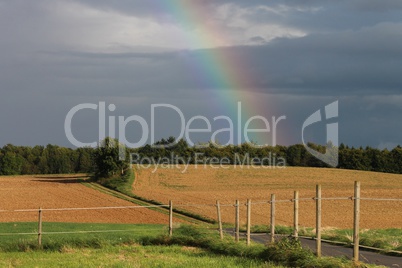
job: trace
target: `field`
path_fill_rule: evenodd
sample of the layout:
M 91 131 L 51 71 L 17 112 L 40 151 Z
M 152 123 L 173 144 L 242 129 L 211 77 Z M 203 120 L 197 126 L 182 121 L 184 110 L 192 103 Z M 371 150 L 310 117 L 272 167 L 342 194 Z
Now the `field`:
M 136 169 L 133 191 L 136 195 L 166 203 L 172 199 L 175 207 L 211 218 L 216 219 L 215 200 L 221 200 L 223 222 L 234 223 L 234 200 L 239 199 L 241 203 L 241 223 L 246 224 L 246 208 L 244 204 L 248 198 L 252 199 L 252 225 L 269 224 L 270 205 L 266 202 L 274 192 L 277 200 L 291 200 L 294 190 L 299 190 L 301 198 L 311 198 L 307 201 L 300 201 L 300 227 L 315 227 L 315 203 L 312 199 L 315 194 L 315 184 L 322 184 L 323 197 L 351 197 L 353 193 L 353 182 L 358 179 L 362 185 L 362 198 L 402 198 L 402 175 L 347 170 L 291 167 L 284 169 L 264 169 L 232 167 L 220 168 L 197 166 L 190 166 L 187 172 L 183 173 L 181 168 L 159 169 L 155 172 L 151 169 Z M 80 176 L 16 176 L 0 177 L 0 222 L 37 222 L 38 212 L 13 212 L 13 210 L 47 208 L 72 208 L 126 206 L 133 206 L 133 203 L 99 192 L 80 183 Z M 83 210 L 61 211 L 43 211 L 43 222 L 124 223 L 168 224 L 168 216 L 145 208 L 134 209 Z M 402 201 L 381 201 L 361 200 L 361 229 L 402 228 Z M 323 200 L 322 226 L 348 229 L 352 228 L 353 206 L 352 200 Z M 293 217 L 293 202 L 277 203 L 276 224 L 291 226 Z M 174 222 L 182 222 L 175 218 Z
M 292 199 L 294 190 L 298 190 L 301 198 L 310 198 L 315 197 L 315 184 L 322 184 L 322 197 L 352 197 L 354 181 L 361 181 L 361 196 L 365 198 L 402 198 L 402 175 L 335 169 L 290 167 L 282 169 L 228 167 L 224 168 L 219 168 L 199 165 L 191 167 L 183 174 L 184 167 L 174 168 L 161 168 L 153 172 L 154 168 L 144 169 L 136 169 L 136 178 L 133 187 L 134 194 L 166 203 L 172 199 L 176 207 L 182 205 L 184 209 L 216 219 L 216 208 L 205 204 L 214 205 L 216 200 L 220 200 L 221 204 L 233 204 L 236 199 L 240 200 L 243 205 L 249 197 L 254 202 L 268 201 L 272 193 L 276 194 L 276 199 Z M 361 200 L 361 229 L 402 228 L 402 201 L 381 201 Z M 353 223 L 353 200 L 323 200 L 323 208 L 322 225 L 328 228 L 351 228 Z M 300 212 L 299 220 L 301 227 L 315 227 L 315 202 L 311 199 L 311 201 L 300 201 Z M 277 209 L 276 224 L 292 226 L 293 212 L 293 203 L 277 203 Z M 270 208 L 268 204 L 254 204 L 252 208 L 252 224 L 269 224 L 269 218 Z M 234 223 L 234 207 L 229 207 L 222 207 L 222 217 L 224 222 Z M 245 224 L 245 216 L 246 206 L 241 206 L 241 223 Z M 192 207 L 187 204 L 199 204 L 204 206 Z
M 38 212 L 10 212 L 10 210 L 48 208 L 77 208 L 123 206 L 134 206 L 135 204 L 97 191 L 89 188 L 79 183 L 78 177 L 70 176 L 55 177 L 47 176 L 9 176 L 5 177 L 0 177 L 0 210 L 5 210 L 1 212 L 0 222 L 28 222 L 37 221 L 38 217 Z M 138 209 L 118 209 L 96 210 L 60 211 L 43 211 L 43 220 L 46 222 L 79 222 L 86 223 L 90 222 L 103 223 L 135 223 L 168 224 L 168 216 L 145 208 Z
M 59 266 L 90 266 L 96 267 L 107 266 L 130 267 L 158 266 L 169 267 L 186 267 L 190 266 L 203 267 L 276 267 L 254 257 L 248 258 L 242 255 L 247 246 L 243 243 L 238 243 L 220 256 L 227 245 L 219 240 L 217 232 L 205 231 L 205 226 L 189 227 L 198 229 L 201 234 L 211 240 L 209 245 L 220 254 L 213 254 L 210 248 L 206 249 L 194 247 L 194 238 L 185 225 L 175 229 L 173 239 L 183 242 L 173 246 L 154 246 L 169 241 L 158 235 L 167 233 L 168 216 L 146 208 L 128 209 L 43 211 L 43 231 L 42 246 L 46 251 L 40 250 L 37 243 L 38 217 L 37 211 L 30 212 L 14 211 L 23 209 L 80 208 L 134 206 L 134 204 L 85 186 L 82 182 L 83 176 L 16 176 L 0 177 L 0 228 L 3 234 L 0 249 L 0 266 L 14 267 Z M 224 222 L 233 223 L 234 213 L 233 201 L 238 198 L 243 205 L 241 209 L 242 224 L 245 224 L 245 200 L 250 197 L 254 203 L 252 209 L 252 225 L 269 224 L 269 206 L 266 202 L 271 193 L 275 193 L 278 199 L 292 199 L 293 190 L 299 190 L 301 197 L 313 197 L 316 183 L 322 184 L 324 197 L 353 196 L 353 180 L 362 181 L 362 197 L 402 198 L 402 176 L 398 175 L 329 169 L 299 168 L 288 168 L 279 170 L 259 169 L 241 169 L 233 167 L 228 169 L 202 168 L 193 165 L 185 174 L 179 169 L 160 169 L 154 173 L 149 169 L 135 170 L 134 194 L 166 203 L 172 199 L 175 207 L 212 218 L 216 218 L 215 200 L 221 200 Z M 391 228 L 402 228 L 402 209 L 401 202 L 387 201 L 364 201 L 362 203 L 362 228 L 372 229 Z M 335 201 L 323 200 L 323 225 L 327 227 L 350 228 L 352 224 L 352 210 L 353 202 L 349 200 Z M 314 201 L 310 200 L 300 203 L 300 226 L 314 226 Z M 292 225 L 292 202 L 277 203 L 277 225 Z M 258 250 L 266 250 L 262 245 L 252 245 L 257 255 L 261 255 Z M 235 249 L 242 253 L 235 256 L 222 256 Z M 147 244 L 155 237 L 156 244 Z M 184 221 L 174 217 L 175 223 Z M 284 249 L 278 249 L 281 257 Z M 184 234 L 188 237 L 184 239 L 179 236 Z M 16 233 L 30 233 L 23 236 Z M 308 255 L 304 260 L 311 261 Z M 400 230 L 394 230 L 398 236 Z M 327 261 L 341 262 L 333 259 Z

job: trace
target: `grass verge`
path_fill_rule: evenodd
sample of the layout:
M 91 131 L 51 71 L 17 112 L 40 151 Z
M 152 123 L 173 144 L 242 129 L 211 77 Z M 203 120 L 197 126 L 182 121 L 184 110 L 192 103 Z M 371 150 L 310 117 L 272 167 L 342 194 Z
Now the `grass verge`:
M 183 225 L 176 229 L 172 238 L 166 235 L 166 229 L 159 225 L 100 224 L 52 223 L 45 223 L 42 247 L 37 246 L 37 235 L 29 236 L 15 240 L 15 236 L 8 237 L 9 241 L 3 239 L 0 250 L 0 266 L 17 266 L 66 267 L 77 266 L 94 267 L 105 266 L 132 267 L 154 266 L 167 267 L 187 267 L 191 265 L 195 267 L 312 267 L 356 267 L 352 262 L 345 259 L 333 258 L 316 258 L 312 252 L 302 248 L 297 241 L 286 239 L 274 244 L 266 246 L 259 244 L 254 244 L 247 246 L 243 243 L 235 243 L 232 237 L 226 236 L 224 240 L 220 240 L 217 232 L 205 234 L 201 229 L 194 226 Z M 5 232 L 36 232 L 36 223 L 2 223 L 0 227 Z M 52 232 L 71 232 L 95 230 L 105 231 L 112 229 L 123 231 L 110 233 L 48 234 Z
M 130 168 L 123 175 L 114 177 L 97 180 L 96 178 L 93 178 L 93 181 L 95 181 L 101 185 L 108 188 L 119 192 L 132 198 L 134 198 L 147 203 L 155 205 L 166 205 L 159 202 L 159 201 L 147 199 L 133 194 L 132 190 L 132 186 L 135 178 L 134 173 Z M 182 215 L 201 221 L 205 223 L 215 224 L 216 222 L 215 220 L 204 216 L 189 212 L 184 210 L 173 208 L 173 211 L 178 214 Z
M 115 245 L 127 243 L 134 243 L 144 236 L 152 238 L 167 233 L 167 228 L 163 225 L 127 224 L 110 224 L 78 223 L 60 223 L 44 222 L 42 226 L 42 247 L 38 247 L 38 224 L 35 222 L 19 222 L 17 223 L 0 223 L 1 234 L 0 252 L 27 251 L 36 250 L 41 248 L 46 250 L 59 251 L 64 247 L 93 248 L 99 248 L 108 245 Z
M 0 253 L 0 266 L 3 267 L 103 267 L 183 267 L 218 267 L 278 267 L 282 267 L 273 264 L 238 256 L 225 256 L 212 254 L 206 250 L 198 248 L 182 246 L 142 246 L 134 244 L 129 245 L 109 246 L 97 249 L 89 248 L 76 248 L 66 247 L 58 252 L 24 252 Z
M 317 258 L 312 251 L 302 248 L 300 242 L 295 240 L 286 238 L 276 243 L 265 245 L 253 243 L 249 246 L 244 243 L 235 243 L 232 237 L 226 236 L 224 240 L 220 240 L 217 235 L 213 236 L 203 234 L 197 230 L 194 226 L 188 226 L 184 225 L 175 231 L 174 237 L 169 237 L 165 235 L 150 239 L 143 240 L 141 244 L 148 245 L 182 245 L 202 248 L 206 249 L 212 253 L 228 256 L 242 256 L 251 259 L 267 262 L 272 262 L 278 265 L 282 265 L 288 267 L 371 267 L 364 264 L 356 264 L 344 258 L 337 258 L 327 257 Z
M 402 255 L 392 251 L 398 251 L 402 252 L 402 229 L 394 228 L 388 229 L 360 229 L 360 245 L 384 250 L 386 254 L 402 256 Z M 340 229 L 332 228 L 322 230 L 322 239 L 339 242 L 342 242 L 351 247 L 353 240 L 353 229 Z M 293 234 L 293 228 L 286 226 L 275 226 L 275 233 L 287 235 Z M 251 227 L 251 232 L 256 233 L 268 233 L 271 228 L 267 225 L 256 225 Z M 302 228 L 298 231 L 300 236 L 315 237 L 315 230 L 312 228 Z M 240 230 L 245 231 L 244 227 Z

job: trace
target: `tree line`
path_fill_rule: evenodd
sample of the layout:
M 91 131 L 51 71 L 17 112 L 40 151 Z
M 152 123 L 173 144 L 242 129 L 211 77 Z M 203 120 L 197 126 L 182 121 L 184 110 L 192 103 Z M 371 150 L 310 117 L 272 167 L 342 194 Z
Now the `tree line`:
M 15 175 L 38 174 L 60 174 L 83 173 L 89 173 L 93 172 L 93 158 L 94 148 L 79 148 L 75 149 L 60 147 L 56 145 L 38 146 L 31 147 L 27 146 L 16 146 L 8 144 L 0 149 L 0 175 Z
M 50 174 L 89 173 L 93 173 L 104 176 L 120 172 L 126 168 L 130 159 L 129 153 L 135 154 L 138 158 L 157 161 L 163 158 L 166 162 L 183 161 L 192 164 L 201 158 L 208 159 L 227 159 L 226 164 L 238 164 L 245 159 L 264 159 L 258 164 L 265 165 L 274 165 L 283 160 L 286 166 L 321 167 L 327 167 L 327 165 L 313 156 L 300 144 L 285 146 L 278 145 L 274 147 L 270 146 L 256 147 L 248 143 L 237 145 L 217 146 L 211 143 L 203 144 L 203 146 L 189 146 L 184 139 L 176 141 L 174 137 L 167 138 L 154 143 L 159 147 L 148 145 L 133 149 L 126 149 L 126 162 L 122 162 L 119 158 L 119 151 L 112 147 L 117 143 L 112 144 L 107 140 L 103 141 L 97 148 L 78 148 L 74 149 L 52 145 L 31 147 L 27 146 L 16 146 L 9 144 L 0 149 L 0 175 Z M 351 147 L 341 144 L 339 148 L 339 161 L 338 168 L 381 172 L 402 174 L 402 147 L 398 146 L 391 150 L 384 149 L 380 150 L 372 147 L 358 148 Z M 326 146 L 309 143 L 309 147 L 324 154 Z
M 300 144 L 285 146 L 280 145 L 259 147 L 253 146 L 253 144 L 245 143 L 238 145 L 217 146 L 211 143 L 202 144 L 202 146 L 190 147 L 184 139 L 180 140 L 176 142 L 174 137 L 170 137 L 169 139 L 158 141 L 159 148 L 147 145 L 135 150 L 141 158 L 148 157 L 155 160 L 162 158 L 169 160 L 173 154 L 181 157 L 190 164 L 194 164 L 195 159 L 194 155 L 199 154 L 205 158 L 210 158 L 214 157 L 220 159 L 224 158 L 229 160 L 229 164 L 241 164 L 242 159 L 265 159 L 261 164 L 266 165 L 276 165 L 281 159 L 285 159 L 286 166 L 317 167 L 329 167 L 327 164 L 316 158 L 307 151 L 304 145 Z M 391 150 L 385 149 L 381 150 L 367 146 L 355 148 L 341 144 L 338 148 L 338 155 L 339 159 L 337 168 L 380 172 L 402 174 L 402 146 L 398 146 Z M 337 148 L 329 144 L 325 146 L 312 143 L 308 143 L 307 146 L 320 153 L 325 153 L 328 148 Z M 175 143 L 174 147 L 169 145 Z

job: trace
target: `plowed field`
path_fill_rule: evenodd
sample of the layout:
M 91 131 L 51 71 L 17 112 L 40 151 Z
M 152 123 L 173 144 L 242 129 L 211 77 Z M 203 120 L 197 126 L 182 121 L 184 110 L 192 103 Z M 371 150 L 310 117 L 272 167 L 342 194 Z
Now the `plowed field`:
M 28 209 L 37 209 L 41 207 L 45 209 L 56 208 L 74 208 L 107 207 L 135 206 L 135 204 L 97 191 L 89 188 L 79 183 L 75 177 L 63 176 L 52 177 L 46 176 L 42 177 L 36 176 L 17 176 L 13 177 L 0 177 L 0 221 L 5 222 L 28 221 L 37 221 L 38 217 L 38 212 L 12 212 L 13 210 Z M 134 209 L 113 209 L 99 210 L 43 211 L 43 220 L 51 222 L 72 222 L 117 223 L 145 223 L 168 224 L 168 216 L 145 208 L 138 208 Z
M 173 201 L 176 206 L 183 205 L 183 209 L 207 216 L 216 219 L 216 209 L 213 205 L 218 200 L 223 204 L 233 204 L 237 198 L 241 201 L 241 220 L 244 225 L 246 221 L 245 214 L 246 210 L 245 203 L 247 199 L 251 199 L 253 203 L 262 203 L 252 205 L 252 224 L 269 224 L 270 205 L 265 202 L 269 200 L 271 194 L 275 194 L 277 200 L 289 200 L 293 198 L 293 192 L 298 189 L 300 198 L 311 198 L 300 202 L 299 222 L 301 226 L 314 227 L 315 223 L 315 203 L 312 199 L 315 195 L 315 184 L 322 184 L 322 197 L 349 197 L 353 196 L 354 181 L 361 181 L 361 196 L 365 198 L 402 198 L 402 175 L 334 169 L 289 167 L 284 169 L 250 168 L 231 167 L 221 168 L 198 166 L 190 166 L 186 172 L 182 173 L 185 167 L 159 168 L 153 174 L 153 168 L 136 170 L 136 178 L 133 187 L 133 192 L 137 195 L 163 202 Z M 402 228 L 402 201 L 383 201 L 361 200 L 361 228 Z M 323 210 L 322 221 L 324 227 L 353 228 L 353 200 L 322 200 L 322 206 Z M 276 224 L 291 226 L 293 221 L 293 203 L 289 202 L 276 204 L 277 217 Z M 234 222 L 234 206 L 222 207 L 222 217 L 224 222 Z M 199 204 L 204 206 L 193 207 L 188 204 Z

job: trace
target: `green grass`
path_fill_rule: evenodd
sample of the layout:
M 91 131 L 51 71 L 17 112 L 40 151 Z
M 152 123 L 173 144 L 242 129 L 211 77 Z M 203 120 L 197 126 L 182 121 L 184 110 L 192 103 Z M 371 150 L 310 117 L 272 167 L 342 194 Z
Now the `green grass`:
M 76 249 L 78 248 L 64 247 L 59 251 L 47 252 L 43 251 L 37 252 L 24 252 L 0 253 L 0 266 L 3 267 L 101 267 L 280 267 L 264 261 L 245 258 L 246 257 L 227 256 L 212 254 L 206 250 L 198 248 L 179 246 L 141 246 L 133 244 L 129 245 L 107 246 L 99 249 L 87 248 Z
M 335 258 L 327 257 L 317 258 L 312 251 L 302 248 L 300 242 L 296 240 L 285 238 L 276 243 L 265 245 L 253 243 L 248 247 L 244 242 L 236 243 L 233 241 L 233 237 L 227 236 L 222 240 L 218 239 L 218 235 L 204 235 L 192 226 L 184 225 L 175 231 L 174 237 L 160 236 L 155 238 L 141 241 L 145 245 L 181 245 L 207 249 L 210 253 L 228 256 L 242 256 L 249 259 L 260 260 L 267 262 L 272 262 L 278 265 L 289 267 L 373 267 L 365 264 L 361 266 L 355 265 L 351 261 L 344 258 Z
M 95 267 L 104 266 L 127 267 L 187 267 L 191 265 L 195 267 L 314 267 L 354 267 L 351 261 L 335 258 L 316 258 L 312 252 L 302 248 L 299 242 L 286 239 L 274 244 L 266 245 L 253 243 L 249 246 L 245 245 L 244 241 L 235 244 L 233 237 L 225 236 L 224 240 L 220 240 L 217 232 L 207 231 L 203 228 L 198 226 L 183 225 L 175 229 L 173 237 L 168 237 L 166 227 L 159 225 L 105 224 L 45 223 L 43 228 L 44 234 L 41 248 L 37 243 L 37 235 L 19 236 L 2 236 L 0 246 L 0 266 L 47 267 Z M 3 233 L 31 232 L 35 233 L 38 229 L 36 223 L 1 223 L 0 227 Z M 87 230 L 123 230 L 123 232 L 105 233 L 49 234 L 45 232 L 73 232 Z
M 402 251 L 402 229 L 391 228 L 393 229 L 386 229 L 360 230 L 360 244 L 366 246 L 382 249 L 389 250 Z M 348 243 L 352 243 L 353 237 L 353 230 L 349 229 L 343 230 L 337 229 L 332 230 L 325 230 L 322 235 L 323 239 L 326 239 L 335 241 L 339 241 Z
M 360 232 L 360 245 L 370 247 L 381 249 L 388 251 L 402 251 L 402 229 L 394 228 L 389 229 L 362 229 Z M 352 245 L 353 239 L 353 229 L 324 229 L 322 232 L 322 239 L 331 241 L 342 242 L 350 246 Z M 285 226 L 275 226 L 275 233 L 287 235 L 293 234 L 293 228 Z M 268 225 L 256 225 L 251 227 L 251 232 L 258 233 L 268 233 L 270 230 Z M 313 228 L 300 228 L 299 233 L 300 236 L 315 237 L 315 232 Z M 245 231 L 244 225 L 240 230 Z
M 98 182 L 102 185 L 109 188 L 120 192 L 126 194 L 132 193 L 132 187 L 135 177 L 134 179 L 134 174 L 131 169 L 128 169 L 123 175 L 119 175 L 109 178 L 104 178 L 98 179 L 94 177 L 92 179 Z
M 150 238 L 158 236 L 168 232 L 166 226 L 162 225 L 120 224 L 105 224 L 83 223 L 54 223 L 44 222 L 42 228 L 42 248 L 49 250 L 59 250 L 65 246 L 89 248 L 93 247 L 98 248 L 107 245 L 115 245 L 125 243 L 133 243 L 145 236 Z M 0 223 L 0 227 L 1 233 L 16 234 L 14 235 L 4 235 L 0 236 L 1 241 L 0 246 L 0 251 L 4 252 L 19 251 L 26 251 L 38 249 L 38 224 L 34 222 L 23 222 L 21 223 Z M 97 231 L 94 233 L 83 233 L 73 234 L 68 232 L 81 232 L 84 231 Z M 19 235 L 16 233 L 35 233 L 31 235 Z M 108 230 L 116 230 L 113 232 L 103 232 Z M 62 232 L 58 233 L 49 234 L 52 232 Z

